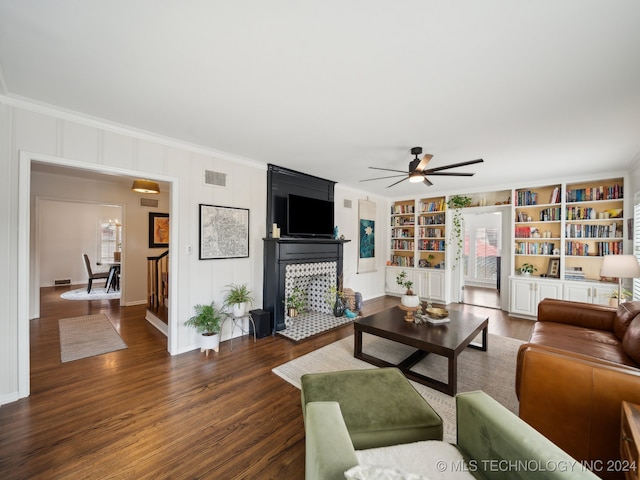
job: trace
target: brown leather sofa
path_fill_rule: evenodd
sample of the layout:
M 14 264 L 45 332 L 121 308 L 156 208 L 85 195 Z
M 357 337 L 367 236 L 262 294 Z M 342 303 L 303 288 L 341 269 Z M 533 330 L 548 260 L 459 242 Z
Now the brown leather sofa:
M 595 473 L 604 478 L 623 478 L 614 461 L 620 459 L 621 402 L 624 400 L 640 404 L 640 302 L 624 302 L 618 309 L 585 303 L 546 299 L 539 303 L 538 317 L 529 342 L 522 345 L 518 352 L 516 376 L 516 392 L 519 399 L 519 416 L 576 459 L 593 465 Z

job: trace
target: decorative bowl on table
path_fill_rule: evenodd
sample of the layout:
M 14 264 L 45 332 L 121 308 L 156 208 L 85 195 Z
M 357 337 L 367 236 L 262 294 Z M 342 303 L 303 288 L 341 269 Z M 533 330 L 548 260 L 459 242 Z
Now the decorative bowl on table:
M 449 313 L 446 309 L 438 308 L 426 308 L 426 313 L 429 317 L 437 319 L 443 319 L 447 317 L 448 317 Z

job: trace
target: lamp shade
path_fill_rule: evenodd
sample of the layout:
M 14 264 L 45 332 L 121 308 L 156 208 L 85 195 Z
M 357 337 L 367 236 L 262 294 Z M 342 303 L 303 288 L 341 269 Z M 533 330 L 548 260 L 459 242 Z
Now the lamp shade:
M 134 180 L 132 187 L 132 190 L 139 193 L 156 194 L 160 192 L 160 188 L 158 183 L 153 181 L 145 180 Z
M 640 277 L 640 265 L 637 259 L 634 255 L 606 255 L 603 260 L 600 275 L 604 277 L 631 278 Z

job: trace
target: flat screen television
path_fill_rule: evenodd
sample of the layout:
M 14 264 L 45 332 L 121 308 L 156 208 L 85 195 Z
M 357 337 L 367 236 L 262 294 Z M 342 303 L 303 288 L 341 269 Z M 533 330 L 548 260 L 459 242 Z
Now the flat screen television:
M 334 202 L 291 194 L 289 194 L 287 204 L 287 235 L 294 237 L 311 237 L 332 238 L 334 227 Z

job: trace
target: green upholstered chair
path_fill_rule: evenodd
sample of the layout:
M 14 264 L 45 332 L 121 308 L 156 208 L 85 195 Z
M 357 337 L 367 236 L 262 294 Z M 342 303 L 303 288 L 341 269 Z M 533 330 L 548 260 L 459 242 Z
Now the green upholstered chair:
M 306 416 L 306 404 L 310 402 L 338 402 L 353 445 L 356 450 L 429 440 L 442 440 L 443 434 L 442 419 L 397 368 L 379 368 L 373 369 L 343 371 L 302 375 L 301 390 L 303 412 Z

